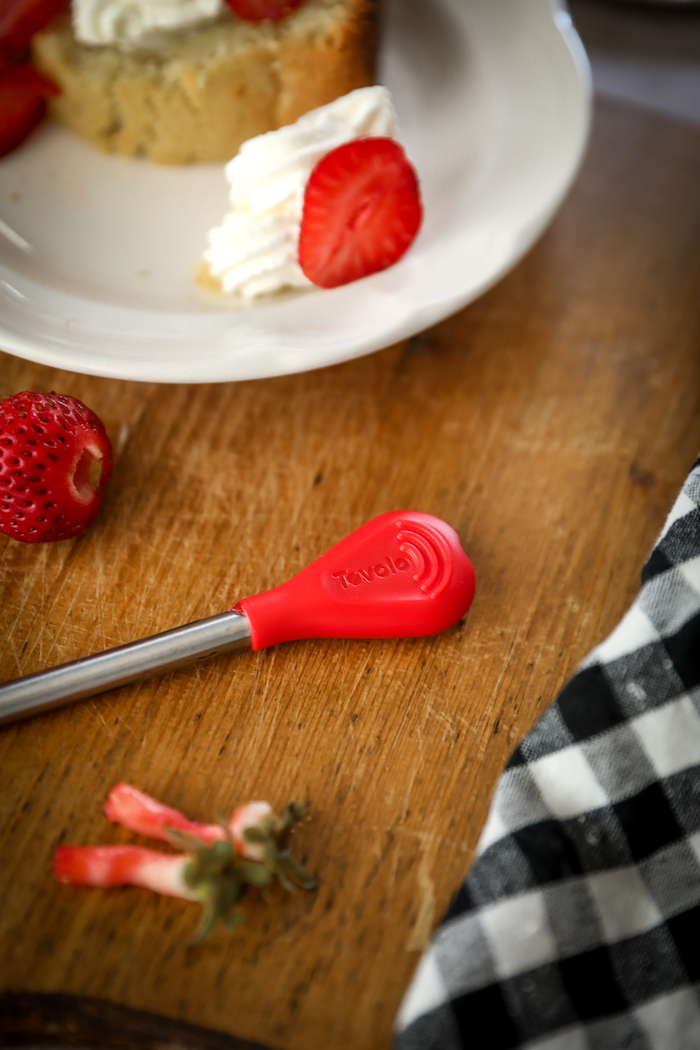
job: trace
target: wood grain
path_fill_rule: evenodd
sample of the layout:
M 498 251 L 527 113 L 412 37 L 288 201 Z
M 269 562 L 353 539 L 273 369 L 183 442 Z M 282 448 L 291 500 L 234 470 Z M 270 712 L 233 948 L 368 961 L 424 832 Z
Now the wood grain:
M 394 1015 L 422 948 L 472 857 L 495 782 L 509 754 L 588 650 L 610 631 L 636 593 L 640 568 L 700 445 L 700 135 L 694 130 L 619 104 L 599 104 L 589 154 L 573 192 L 544 238 L 505 280 L 475 304 L 410 342 L 332 369 L 265 381 L 213 386 L 155 386 L 72 375 L 2 356 L 0 397 L 27 387 L 73 393 L 99 412 L 115 442 L 116 465 L 99 520 L 78 540 L 36 548 L 0 542 L 0 681 L 223 610 L 236 599 L 284 580 L 360 523 L 385 510 L 412 507 L 442 516 L 456 528 L 477 569 L 477 596 L 465 622 L 438 638 L 401 641 L 304 642 L 209 662 L 3 729 L 0 735 L 1 991 L 90 997 L 287 1050 L 370 1050 L 389 1047 Z M 135 890 L 100 891 L 62 888 L 53 883 L 49 863 L 56 844 L 124 842 L 131 837 L 103 821 L 101 800 L 117 780 L 127 780 L 204 820 L 248 798 L 308 800 L 313 819 L 296 833 L 295 851 L 320 880 L 319 890 L 249 904 L 246 926 L 196 947 L 185 946 L 198 920 L 193 906 Z
M 180 1050 L 266 1050 L 260 1044 L 196 1026 L 170 1020 L 159 1015 L 133 1010 L 102 1000 L 56 994 L 35 994 L 23 992 L 0 995 L 0 1046 L 53 1047 L 88 1047 L 94 1050 Z

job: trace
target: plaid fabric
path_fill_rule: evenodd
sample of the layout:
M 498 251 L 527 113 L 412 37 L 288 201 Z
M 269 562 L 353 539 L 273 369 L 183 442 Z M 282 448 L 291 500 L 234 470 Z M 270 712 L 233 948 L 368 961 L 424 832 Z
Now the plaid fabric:
M 700 458 L 695 464 L 645 568 L 639 598 L 610 637 L 593 651 L 512 757 L 498 785 L 478 849 L 478 857 L 422 959 L 399 1013 L 396 1050 L 505 1050 L 518 1047 L 547 1050 L 699 1050 L 700 1037 Z

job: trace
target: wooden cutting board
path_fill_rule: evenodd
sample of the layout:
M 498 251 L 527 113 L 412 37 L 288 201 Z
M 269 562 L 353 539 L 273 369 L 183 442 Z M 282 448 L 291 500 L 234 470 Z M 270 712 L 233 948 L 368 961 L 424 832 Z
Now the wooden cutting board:
M 218 386 L 157 386 L 79 376 L 1 356 L 0 397 L 28 388 L 75 394 L 101 415 L 113 440 L 117 462 L 98 522 L 78 540 L 35 547 L 0 538 L 0 681 L 222 611 L 238 598 L 281 582 L 364 521 L 389 509 L 415 508 L 436 514 L 455 526 L 477 569 L 477 597 L 465 621 L 437 638 L 393 641 L 308 641 L 222 658 L 0 729 L 0 1042 L 7 1044 L 241 1046 L 226 1035 L 284 1050 L 370 1050 L 388 1047 L 398 1004 L 432 930 L 469 865 L 497 777 L 510 753 L 587 651 L 610 631 L 635 595 L 642 564 L 700 444 L 700 132 L 621 104 L 598 103 L 591 147 L 576 186 L 548 232 L 516 270 L 478 302 L 413 340 L 351 363 L 302 375 Z M 119 779 L 132 783 L 199 819 L 211 819 L 246 799 L 306 800 L 312 819 L 295 834 L 294 850 L 319 879 L 319 890 L 248 902 L 244 927 L 188 947 L 198 919 L 196 906 L 134 889 L 105 891 L 57 886 L 49 870 L 57 844 L 137 841 L 102 818 L 102 799 Z

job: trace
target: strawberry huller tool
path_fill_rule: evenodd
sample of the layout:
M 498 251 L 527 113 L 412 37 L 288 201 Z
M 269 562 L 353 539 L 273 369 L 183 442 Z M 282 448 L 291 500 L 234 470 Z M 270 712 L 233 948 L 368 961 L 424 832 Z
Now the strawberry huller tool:
M 12 721 L 154 675 L 170 671 L 202 658 L 248 647 L 257 651 L 285 641 L 315 638 L 384 638 L 428 636 L 452 627 L 466 612 L 474 596 L 475 580 L 472 564 L 462 549 L 457 534 L 449 525 L 432 515 L 411 511 L 385 513 L 359 528 L 288 581 L 275 588 L 242 600 L 227 612 L 0 685 L 0 723 Z

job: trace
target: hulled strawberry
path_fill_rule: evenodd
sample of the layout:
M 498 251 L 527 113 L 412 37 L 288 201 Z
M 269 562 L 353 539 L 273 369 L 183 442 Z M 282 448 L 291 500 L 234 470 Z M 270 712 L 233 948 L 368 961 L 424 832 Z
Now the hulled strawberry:
M 97 416 L 79 400 L 63 395 L 26 391 L 0 401 L 0 531 L 20 541 L 33 543 L 67 539 L 82 533 L 97 515 L 103 490 L 112 470 L 112 449 L 103 424 Z
M 416 174 L 399 143 L 393 139 L 380 137 L 364 137 L 347 142 L 326 154 L 314 168 L 306 185 L 299 239 L 299 263 L 306 277 L 319 287 L 330 288 L 345 284 L 389 267 L 399 260 L 415 238 L 422 221 L 422 207 Z

